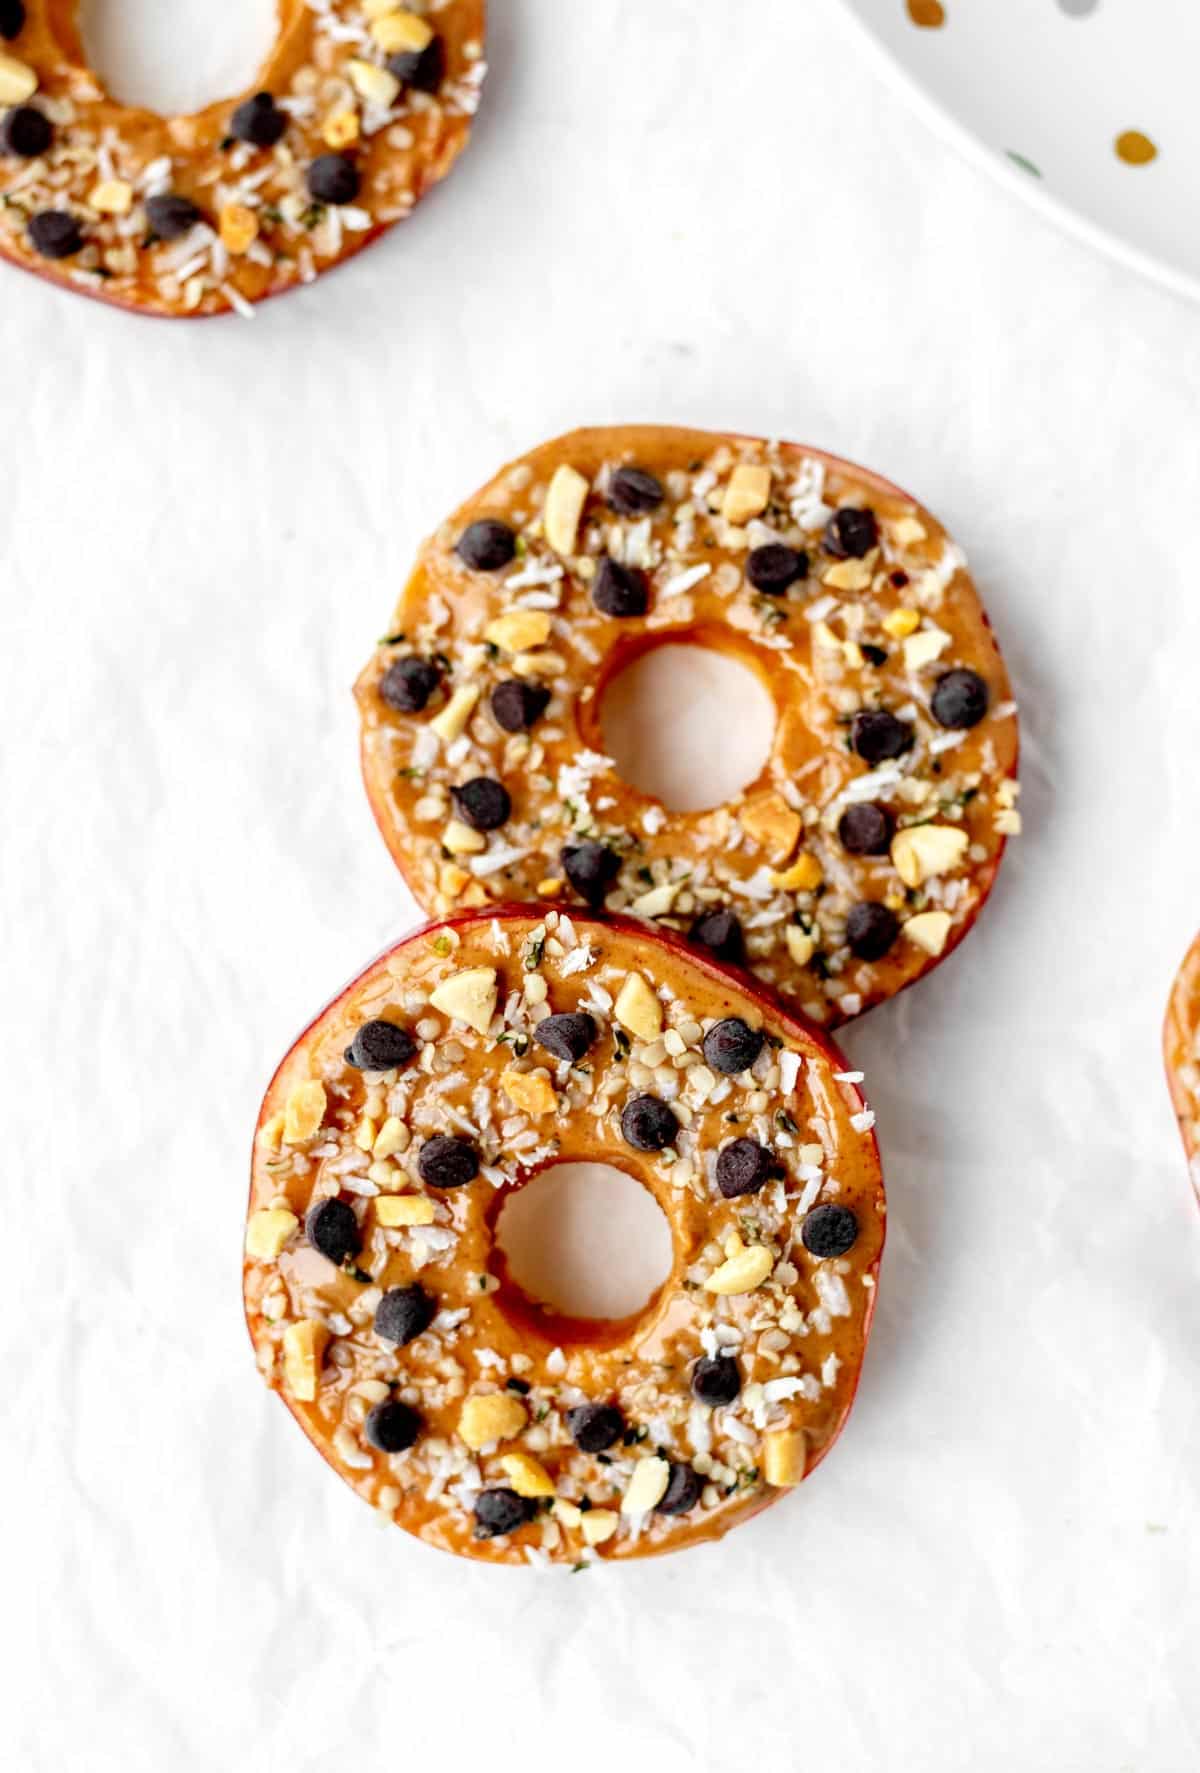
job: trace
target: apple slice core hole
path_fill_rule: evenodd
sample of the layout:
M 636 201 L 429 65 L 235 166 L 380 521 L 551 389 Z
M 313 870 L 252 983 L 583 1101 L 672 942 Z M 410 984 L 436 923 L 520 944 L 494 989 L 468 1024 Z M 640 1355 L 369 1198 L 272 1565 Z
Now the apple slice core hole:
M 119 102 L 168 117 L 194 113 L 210 104 L 248 90 L 280 32 L 278 0 L 201 0 L 80 0 L 78 27 L 88 61 L 102 78 L 109 93 Z

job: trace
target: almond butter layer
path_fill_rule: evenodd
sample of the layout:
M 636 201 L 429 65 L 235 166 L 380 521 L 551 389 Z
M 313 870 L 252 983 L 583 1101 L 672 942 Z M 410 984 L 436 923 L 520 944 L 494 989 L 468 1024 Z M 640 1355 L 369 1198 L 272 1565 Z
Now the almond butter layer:
M 1184 960 L 1173 984 L 1164 1027 L 1164 1054 L 1169 1088 L 1184 1144 L 1193 1186 L 1200 1201 L 1200 936 L 1196 937 Z
M 375 962 L 316 1019 L 278 1069 L 264 1100 L 255 1147 L 246 1236 L 245 1305 L 260 1369 L 326 1459 L 374 1508 L 431 1546 L 500 1563 L 569 1564 L 657 1553 L 719 1535 L 801 1481 L 830 1448 L 852 1404 L 873 1308 L 886 1209 L 870 1110 L 829 1042 L 746 980 L 629 920 L 514 908 L 460 915 L 417 932 Z M 549 1165 L 581 1159 L 614 1163 L 653 1193 L 672 1229 L 671 1274 L 642 1311 L 616 1322 L 567 1318 L 525 1296 L 510 1277 L 493 1233 L 503 1200 Z
M 168 118 L 114 101 L 87 61 L 78 30 L 78 0 L 0 0 L 0 255 L 74 289 L 129 308 L 170 317 L 244 311 L 266 297 L 314 280 L 407 215 L 427 189 L 443 176 L 466 144 L 484 73 L 484 0 L 279 0 L 279 35 L 249 91 L 189 116 Z
M 1017 831 L 1017 723 L 1007 673 L 962 556 L 932 514 L 876 475 L 801 446 L 651 426 L 579 431 L 546 444 L 506 468 L 447 520 L 422 548 L 391 625 L 357 682 L 365 783 L 380 830 L 417 899 L 433 914 L 507 898 L 606 906 L 685 934 L 785 992 L 819 1023 L 835 1027 L 928 971 L 964 937 L 990 891 L 1007 837 Z M 776 702 L 777 726 L 767 765 L 740 796 L 705 812 L 673 812 L 622 779 L 603 750 L 600 712 L 606 685 L 631 660 L 657 645 L 684 642 L 719 649 L 755 671 Z

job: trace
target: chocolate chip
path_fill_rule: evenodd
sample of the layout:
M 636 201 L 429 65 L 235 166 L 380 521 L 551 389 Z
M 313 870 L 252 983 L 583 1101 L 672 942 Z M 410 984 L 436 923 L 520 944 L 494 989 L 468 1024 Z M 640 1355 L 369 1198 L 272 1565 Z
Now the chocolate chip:
M 444 45 L 440 36 L 434 35 L 424 49 L 397 52 L 390 57 L 386 65 L 389 72 L 405 86 L 427 92 L 435 92 L 443 79 L 445 67 Z
M 829 1258 L 843 1255 L 855 1244 L 859 1233 L 858 1221 L 853 1211 L 842 1205 L 827 1203 L 816 1206 L 806 1216 L 801 1225 L 801 1239 L 810 1253 L 820 1258 Z
M 335 1197 L 328 1197 L 311 1206 L 306 1215 L 304 1229 L 308 1243 L 339 1267 L 361 1249 L 362 1237 L 357 1218 L 349 1204 Z
M 387 1454 L 399 1453 L 414 1445 L 423 1424 L 418 1413 L 397 1399 L 378 1404 L 369 1411 L 365 1423 L 365 1436 L 370 1445 Z
M 693 1367 L 691 1379 L 692 1394 L 701 1403 L 714 1408 L 731 1403 L 740 1393 L 741 1379 L 736 1359 L 726 1354 L 701 1358 Z
M 471 523 L 460 536 L 455 549 L 462 563 L 472 570 L 493 572 L 500 570 L 511 562 L 516 552 L 516 534 L 509 525 L 494 519 L 480 519 Z
M 24 26 L 26 18 L 26 7 L 23 0 L 0 0 L 0 36 L 8 41 L 14 40 L 20 33 Z
M 914 741 L 914 731 L 911 724 L 901 720 L 885 710 L 861 710 L 854 716 L 851 728 L 851 743 L 856 754 L 873 767 L 883 761 L 901 756 L 912 748 Z
M 847 943 L 854 955 L 862 960 L 873 961 L 880 959 L 890 950 L 899 932 L 899 921 L 888 907 L 879 902 L 863 901 L 854 905 L 848 914 L 845 929 Z
M 610 477 L 608 491 L 608 503 L 619 514 L 626 517 L 636 517 L 656 510 L 663 501 L 664 491 L 658 479 L 649 473 L 634 466 L 623 466 L 615 470 Z
M 474 1502 L 475 1538 L 490 1538 L 514 1532 L 533 1518 L 537 1509 L 534 1500 L 522 1497 L 509 1487 L 496 1487 L 481 1491 Z
M 975 726 L 985 717 L 989 702 L 989 692 L 986 682 L 975 672 L 966 668 L 954 668 L 943 674 L 936 683 L 931 700 L 931 712 L 942 727 L 952 729 L 967 729 Z
M 667 1103 L 652 1094 L 642 1094 L 628 1102 L 621 1114 L 621 1129 L 623 1138 L 632 1148 L 646 1152 L 659 1151 L 672 1145 L 678 1136 L 680 1123 Z
M 375 1072 L 385 1072 L 405 1066 L 415 1055 L 417 1047 L 412 1035 L 403 1027 L 385 1019 L 372 1019 L 361 1025 L 344 1053 L 345 1062 L 356 1069 Z
M 876 802 L 860 802 L 849 805 L 842 814 L 838 824 L 838 837 L 843 847 L 851 854 L 872 856 L 886 854 L 889 848 L 894 827 L 894 819 L 886 808 Z
M 784 594 L 792 584 L 806 577 L 809 570 L 809 559 L 806 553 L 780 543 L 767 543 L 750 551 L 746 564 L 746 576 L 753 587 L 765 595 L 776 596 Z
M 423 1143 L 418 1160 L 418 1172 L 427 1185 L 441 1189 L 453 1189 L 470 1183 L 479 1172 L 479 1154 L 474 1144 L 467 1140 L 447 1135 L 436 1135 Z
M 501 728 L 510 733 L 520 733 L 530 730 L 545 712 L 550 700 L 550 689 L 515 679 L 508 679 L 496 685 L 491 692 L 490 704 L 493 717 Z
M 704 914 L 693 923 L 689 933 L 692 940 L 706 947 L 719 959 L 729 964 L 741 966 L 746 965 L 746 951 L 743 931 L 740 921 L 733 911 L 727 908 L 718 908 Z
M 666 1490 L 655 1511 L 660 1514 L 671 1516 L 681 1515 L 691 1510 L 699 1500 L 703 1489 L 703 1479 L 690 1464 L 670 1460 L 670 1474 Z
M 393 662 L 381 677 L 378 688 L 380 697 L 390 708 L 403 713 L 415 713 L 423 710 L 442 678 L 441 668 L 433 661 L 410 654 Z
M 49 148 L 53 138 L 53 129 L 49 120 L 41 110 L 29 105 L 20 105 L 8 111 L 0 125 L 0 152 L 25 159 L 37 158 Z
M 420 1335 L 430 1326 L 438 1310 L 437 1301 L 416 1282 L 406 1286 L 391 1288 L 385 1292 L 376 1309 L 374 1319 L 374 1331 L 382 1338 L 399 1346 L 406 1345 Z
M 595 1454 L 611 1448 L 625 1433 L 625 1420 L 620 1409 L 613 1405 L 601 1403 L 585 1403 L 569 1410 L 566 1414 L 566 1425 L 575 1445 L 584 1453 Z
M 234 109 L 230 123 L 230 133 L 238 141 L 257 147 L 272 147 L 282 138 L 288 123 L 287 113 L 278 107 L 270 92 L 261 91 L 251 96 Z
M 703 1050 L 706 1061 L 713 1070 L 726 1075 L 738 1075 L 752 1067 L 763 1048 L 765 1037 L 761 1030 L 752 1029 L 742 1018 L 730 1017 L 717 1022 L 704 1037 Z
M 597 1036 L 598 1030 L 594 1018 L 586 1012 L 566 1012 L 551 1015 L 535 1025 L 533 1036 L 535 1043 L 556 1058 L 576 1063 L 587 1053 Z
M 353 161 L 344 154 L 332 153 L 318 156 L 310 165 L 306 174 L 306 185 L 310 196 L 317 202 L 338 206 L 353 203 L 360 190 L 360 175 Z
M 600 561 L 592 583 L 591 597 L 596 610 L 615 618 L 629 618 L 644 615 L 648 607 L 648 591 L 644 576 L 639 570 L 614 561 L 606 555 Z
M 459 819 L 476 831 L 485 832 L 497 829 L 505 823 L 511 815 L 512 807 L 510 795 L 501 782 L 486 777 L 476 777 L 450 791 L 455 812 Z
M 730 1199 L 759 1192 L 768 1180 L 783 1173 L 781 1165 L 771 1151 L 752 1138 L 742 1137 L 734 1140 L 722 1148 L 717 1157 L 715 1173 L 718 1189 L 723 1197 Z
M 835 511 L 825 527 L 823 538 L 825 548 L 832 555 L 841 558 L 865 556 L 878 542 L 878 524 L 874 512 L 869 509 L 845 506 Z
M 586 840 L 578 844 L 565 846 L 560 853 L 560 860 L 567 878 L 574 889 L 594 910 L 602 905 L 620 869 L 620 856 L 607 846 L 591 840 Z
M 31 244 L 40 255 L 50 260 L 61 260 L 75 255 L 82 249 L 84 242 L 80 225 L 72 215 L 62 211 L 44 210 L 34 214 L 28 222 L 28 236 Z
M 152 232 L 165 242 L 172 242 L 183 237 L 202 220 L 201 210 L 190 199 L 177 193 L 164 193 L 146 198 L 144 205 L 147 221 Z

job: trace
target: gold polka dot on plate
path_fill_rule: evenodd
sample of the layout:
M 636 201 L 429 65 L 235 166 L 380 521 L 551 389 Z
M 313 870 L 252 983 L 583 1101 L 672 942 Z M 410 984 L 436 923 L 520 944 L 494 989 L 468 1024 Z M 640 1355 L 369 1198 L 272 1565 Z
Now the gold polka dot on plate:
M 1147 164 L 1157 158 L 1158 150 L 1154 142 L 1142 132 L 1137 130 L 1127 130 L 1117 136 L 1114 145 L 1117 156 L 1126 164 L 1138 166 Z
M 923 28 L 939 28 L 945 23 L 945 9 L 940 0 L 907 0 L 909 17 L 914 24 Z

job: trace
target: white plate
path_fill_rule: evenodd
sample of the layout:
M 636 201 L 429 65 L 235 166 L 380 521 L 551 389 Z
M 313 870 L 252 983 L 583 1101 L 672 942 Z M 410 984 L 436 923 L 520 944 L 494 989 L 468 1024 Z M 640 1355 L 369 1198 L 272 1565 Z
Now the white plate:
M 1200 0 L 841 0 L 920 109 L 1043 212 L 1124 262 L 1195 298 L 1200 292 Z

